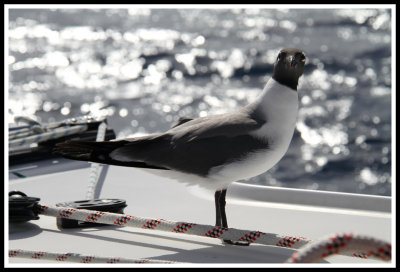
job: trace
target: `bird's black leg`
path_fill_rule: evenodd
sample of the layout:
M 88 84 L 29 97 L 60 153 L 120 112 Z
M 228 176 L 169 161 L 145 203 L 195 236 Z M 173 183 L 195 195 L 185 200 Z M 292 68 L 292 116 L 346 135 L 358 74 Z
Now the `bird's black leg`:
M 226 196 L 226 191 L 228 190 L 224 189 L 226 190 L 219 190 L 215 192 L 215 197 L 216 217 L 216 224 L 214 225 L 221 227 L 228 228 L 226 214 L 225 210 L 226 202 L 225 200 Z
M 221 194 L 222 191 L 220 190 L 215 192 L 215 200 L 216 216 L 216 221 L 215 225 L 219 227 L 223 226 L 222 225 L 221 216 L 220 202 L 219 201 Z
M 221 219 L 222 227 L 227 228 L 228 228 L 228 224 L 227 221 L 225 208 L 226 204 L 226 197 L 227 189 L 223 189 L 225 190 L 221 190 L 220 198 L 219 199 L 219 203 Z
M 228 226 L 225 208 L 226 204 L 226 197 L 227 189 L 223 189 L 225 190 L 220 190 L 215 192 L 215 196 L 216 214 L 216 226 L 222 227 L 224 228 L 228 228 Z M 248 242 L 238 241 L 224 240 L 224 242 L 228 244 L 239 245 L 249 245 L 249 243 Z

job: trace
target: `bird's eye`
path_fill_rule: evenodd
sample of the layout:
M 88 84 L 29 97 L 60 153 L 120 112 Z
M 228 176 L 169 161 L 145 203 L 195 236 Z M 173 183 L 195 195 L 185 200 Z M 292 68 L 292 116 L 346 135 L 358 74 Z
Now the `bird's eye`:
M 285 57 L 286 54 L 284 52 L 280 52 L 278 55 L 277 60 L 279 60 Z

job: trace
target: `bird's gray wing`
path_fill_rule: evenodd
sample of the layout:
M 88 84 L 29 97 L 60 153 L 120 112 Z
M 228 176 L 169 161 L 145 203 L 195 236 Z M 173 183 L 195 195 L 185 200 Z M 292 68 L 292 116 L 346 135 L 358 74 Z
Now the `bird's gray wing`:
M 264 121 L 254 119 L 248 114 L 242 112 L 238 112 L 233 114 L 227 114 L 209 117 L 200 118 L 188 121 L 176 126 L 164 133 L 154 136 L 129 139 L 121 141 L 123 144 L 112 152 L 110 157 L 116 160 L 120 160 L 126 162 L 140 162 L 153 166 L 195 174 L 202 176 L 206 176 L 212 167 L 239 160 L 249 153 L 262 149 L 268 148 L 268 142 L 264 139 L 259 139 L 249 134 L 251 132 L 262 126 Z

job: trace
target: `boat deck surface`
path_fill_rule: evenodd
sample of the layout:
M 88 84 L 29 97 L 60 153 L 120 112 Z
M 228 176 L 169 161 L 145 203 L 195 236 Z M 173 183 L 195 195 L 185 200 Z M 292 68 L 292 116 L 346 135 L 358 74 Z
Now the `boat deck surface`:
M 40 219 L 21 224 L 9 224 L 9 249 L 35 250 L 54 252 L 71 252 L 90 255 L 136 259 L 154 259 L 199 264 L 281 264 L 292 255 L 294 249 L 263 245 L 254 243 L 249 246 L 238 246 L 223 244 L 219 239 L 128 227 L 104 226 L 59 230 L 56 225 L 56 218 L 40 215 Z M 336 233 L 350 232 L 374 237 L 388 242 L 392 240 L 390 198 L 336 193 L 277 188 L 234 183 L 229 187 L 227 197 L 227 212 L 229 227 L 247 230 L 255 230 L 283 235 L 305 237 L 311 240 L 317 240 Z M 183 184 L 152 175 L 133 168 L 110 166 L 99 198 L 114 198 L 126 200 L 127 204 L 124 213 L 136 216 L 211 225 L 215 224 L 215 217 L 213 192 L 194 187 L 188 187 Z M 72 162 L 71 170 L 40 175 L 41 171 L 27 165 L 18 166 L 10 168 L 9 190 L 19 190 L 30 196 L 39 197 L 41 205 L 54 205 L 58 203 L 85 199 L 90 171 L 88 163 Z M 334 255 L 324 259 L 322 263 L 353 263 L 358 264 L 383 263 L 377 260 Z M 24 264 L 52 263 L 57 266 L 61 262 L 16 258 L 9 258 L 9 264 Z M 47 166 L 56 169 L 58 164 L 50 161 Z M 12 172 L 17 172 L 27 177 L 18 179 Z

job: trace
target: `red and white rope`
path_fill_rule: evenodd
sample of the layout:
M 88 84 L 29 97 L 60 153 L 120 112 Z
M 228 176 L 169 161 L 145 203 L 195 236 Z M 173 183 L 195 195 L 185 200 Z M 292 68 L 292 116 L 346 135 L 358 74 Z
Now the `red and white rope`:
M 120 214 L 63 207 L 59 207 L 38 205 L 38 213 L 44 215 L 81 221 L 131 227 L 146 229 L 153 229 L 163 231 L 216 238 L 227 240 L 240 241 L 246 241 L 250 243 L 257 243 L 261 244 L 293 248 L 299 248 L 311 241 L 303 237 L 283 236 L 277 234 L 267 233 L 256 231 L 241 230 L 233 228 L 226 228 L 200 224 L 170 221 L 162 219 L 156 219 L 146 218 L 125 214 Z
M 36 251 L 15 249 L 11 249 L 8 254 L 9 258 L 26 258 L 34 260 L 45 260 L 61 262 L 85 263 L 88 264 L 105 263 L 114 264 L 118 263 L 141 264 L 147 264 L 145 263 L 154 264 L 168 264 L 179 263 L 177 262 L 169 261 L 153 259 L 132 259 L 116 257 L 103 257 L 91 255 L 85 255 L 74 253 L 58 253 L 42 251 Z
M 317 262 L 327 257 L 335 254 L 339 254 L 362 258 L 373 258 L 384 261 L 391 261 L 391 244 L 374 238 L 360 235 L 355 235 L 351 233 L 337 234 L 334 236 L 328 237 L 317 242 L 311 243 L 293 254 L 286 262 L 289 263 L 310 263 Z
M 312 241 L 300 236 L 284 236 L 276 234 L 257 231 L 241 230 L 233 228 L 225 228 L 207 225 L 183 222 L 178 222 L 161 219 L 154 219 L 141 217 L 125 214 L 120 214 L 71 208 L 37 205 L 38 213 L 43 215 L 89 222 L 156 230 L 208 237 L 236 241 L 245 241 L 272 246 L 276 246 L 299 249 L 287 262 L 314 262 L 324 258 L 333 254 L 337 254 L 362 258 L 376 258 L 387 261 L 391 260 L 391 244 L 376 239 L 364 236 L 358 236 L 351 234 L 345 234 L 318 241 Z

